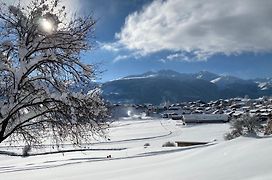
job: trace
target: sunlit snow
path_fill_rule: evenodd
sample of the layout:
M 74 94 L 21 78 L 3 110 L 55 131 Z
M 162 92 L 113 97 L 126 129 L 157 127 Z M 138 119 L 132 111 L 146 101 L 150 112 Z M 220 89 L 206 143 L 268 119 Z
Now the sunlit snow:
M 198 179 L 205 180 L 227 180 L 231 179 L 248 180 L 266 180 L 271 179 L 272 175 L 271 169 L 272 163 L 270 156 L 272 149 L 271 142 L 271 138 L 250 138 L 244 137 L 229 141 L 223 140 L 223 134 L 229 130 L 229 124 L 213 124 L 191 125 L 183 126 L 179 121 L 156 119 L 147 119 L 125 118 L 113 123 L 109 131 L 110 141 L 104 140 L 101 142 L 94 141 L 92 145 L 84 145 L 80 148 L 86 149 L 90 147 L 90 151 L 65 153 L 31 156 L 26 158 L 18 157 L 9 157 L 5 155 L 0 155 L 0 169 L 1 179 L 10 180 L 26 179 L 31 180 L 40 179 L 38 180 L 59 179 L 72 180 L 85 179 L 110 180 L 162 179 L 181 180 L 179 179 L 194 180 Z M 200 141 L 211 142 L 207 145 L 201 145 L 190 147 L 162 147 L 162 144 L 168 141 Z M 48 145 L 41 149 L 32 151 L 31 153 L 57 151 Z M 10 148 L 1 146 L 0 150 L 21 151 L 20 147 Z M 72 149 L 72 145 L 67 144 L 61 149 Z M 147 148 L 143 145 L 147 143 L 151 144 Z M 107 158 L 110 154 L 112 158 Z

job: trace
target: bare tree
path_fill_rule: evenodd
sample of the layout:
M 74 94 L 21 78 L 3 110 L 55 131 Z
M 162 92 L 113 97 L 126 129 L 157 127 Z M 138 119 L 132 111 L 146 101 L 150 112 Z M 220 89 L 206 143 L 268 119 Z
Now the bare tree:
M 267 124 L 265 126 L 264 131 L 264 135 L 271 135 L 272 133 L 272 121 L 270 118 L 267 122 Z
M 86 65 L 79 60 L 83 51 L 88 51 L 91 47 L 91 40 L 95 23 L 92 17 L 88 16 L 83 18 L 74 18 L 68 22 L 65 12 L 65 7 L 60 6 L 58 0 L 34 0 L 27 6 L 23 7 L 19 4 L 15 6 L 10 6 L 2 3 L 0 11 L 0 90 L 0 143 L 9 138 L 13 140 L 22 140 L 30 144 L 41 143 L 44 138 L 49 136 L 53 137 L 55 144 L 64 141 L 69 140 L 76 144 L 89 140 L 90 136 L 100 136 L 104 135 L 103 130 L 107 127 L 106 116 L 107 109 L 101 97 L 100 88 L 94 87 L 87 93 L 71 91 L 71 86 L 79 83 L 83 86 L 95 79 L 96 71 L 95 65 Z
M 262 130 L 262 125 L 258 117 L 251 115 L 248 113 L 246 113 L 239 118 L 235 118 L 230 121 L 232 131 L 231 132 L 226 134 L 225 137 L 226 140 L 234 139 L 235 138 L 244 135 L 255 135 Z

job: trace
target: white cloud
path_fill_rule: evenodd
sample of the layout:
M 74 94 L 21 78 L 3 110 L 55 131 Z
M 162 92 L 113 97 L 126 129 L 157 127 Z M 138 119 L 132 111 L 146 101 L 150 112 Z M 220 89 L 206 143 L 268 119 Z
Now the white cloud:
M 166 63 L 168 61 L 185 61 L 189 62 L 197 60 L 193 57 L 190 57 L 184 53 L 182 52 L 180 53 L 176 53 L 170 54 L 164 58 L 161 58 L 160 61 L 164 63 Z
M 110 44 L 106 44 L 102 46 L 102 49 L 104 49 L 108 51 L 118 52 L 120 50 L 114 46 L 113 46 Z
M 120 62 L 118 61 L 129 59 L 138 59 L 142 57 L 142 53 L 141 55 L 138 51 L 128 50 L 124 45 L 117 41 L 118 42 L 107 42 L 109 43 L 101 42 L 97 41 L 97 45 L 98 44 L 100 49 L 105 50 L 111 52 L 113 56 L 116 56 L 113 59 L 113 63 Z
M 158 52 L 164 50 L 168 50 L 176 52 L 183 52 L 190 53 L 198 59 L 206 59 L 215 54 L 221 53 L 229 55 L 232 54 L 237 54 L 245 52 L 252 52 L 256 53 L 263 52 L 272 52 L 272 0 L 191 0 L 155 0 L 141 11 L 129 15 L 120 33 L 116 34 L 118 41 L 130 50 L 134 50 L 143 55 Z
M 131 59 L 138 59 L 142 57 L 142 55 L 137 53 L 138 52 L 121 52 L 123 53 L 118 53 L 120 54 L 116 56 L 113 60 L 114 63 L 118 62 L 122 60 Z
M 119 55 L 115 57 L 113 61 L 115 63 L 116 62 L 130 58 L 130 56 L 128 55 Z
M 184 54 L 182 53 L 174 53 L 176 54 L 171 54 L 166 57 L 168 60 L 179 60 L 186 61 L 190 61 L 190 58 Z
M 108 51 L 115 52 L 121 51 L 124 47 L 122 47 L 122 45 L 120 43 L 116 42 L 110 43 L 98 42 L 98 43 L 100 47 L 101 48 Z

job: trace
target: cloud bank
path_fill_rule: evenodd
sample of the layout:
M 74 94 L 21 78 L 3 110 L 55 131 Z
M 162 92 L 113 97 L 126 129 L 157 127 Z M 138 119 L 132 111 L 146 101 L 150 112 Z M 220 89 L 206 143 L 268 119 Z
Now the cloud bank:
M 224 54 L 229 55 L 247 52 L 260 53 L 272 51 L 272 1 L 270 0 L 194 0 L 155 0 L 140 11 L 129 15 L 126 19 L 125 23 L 120 32 L 116 34 L 117 41 L 129 49 L 136 51 L 144 55 L 158 52 L 163 50 L 167 50 L 175 52 L 184 52 L 193 54 L 198 59 L 205 59 L 216 54 Z

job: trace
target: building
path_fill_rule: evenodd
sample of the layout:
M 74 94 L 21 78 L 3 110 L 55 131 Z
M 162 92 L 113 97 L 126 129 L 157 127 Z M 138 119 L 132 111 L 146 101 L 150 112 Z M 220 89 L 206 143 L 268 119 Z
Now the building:
M 186 114 L 182 116 L 182 120 L 186 123 L 224 123 L 229 121 L 229 116 L 225 114 Z

